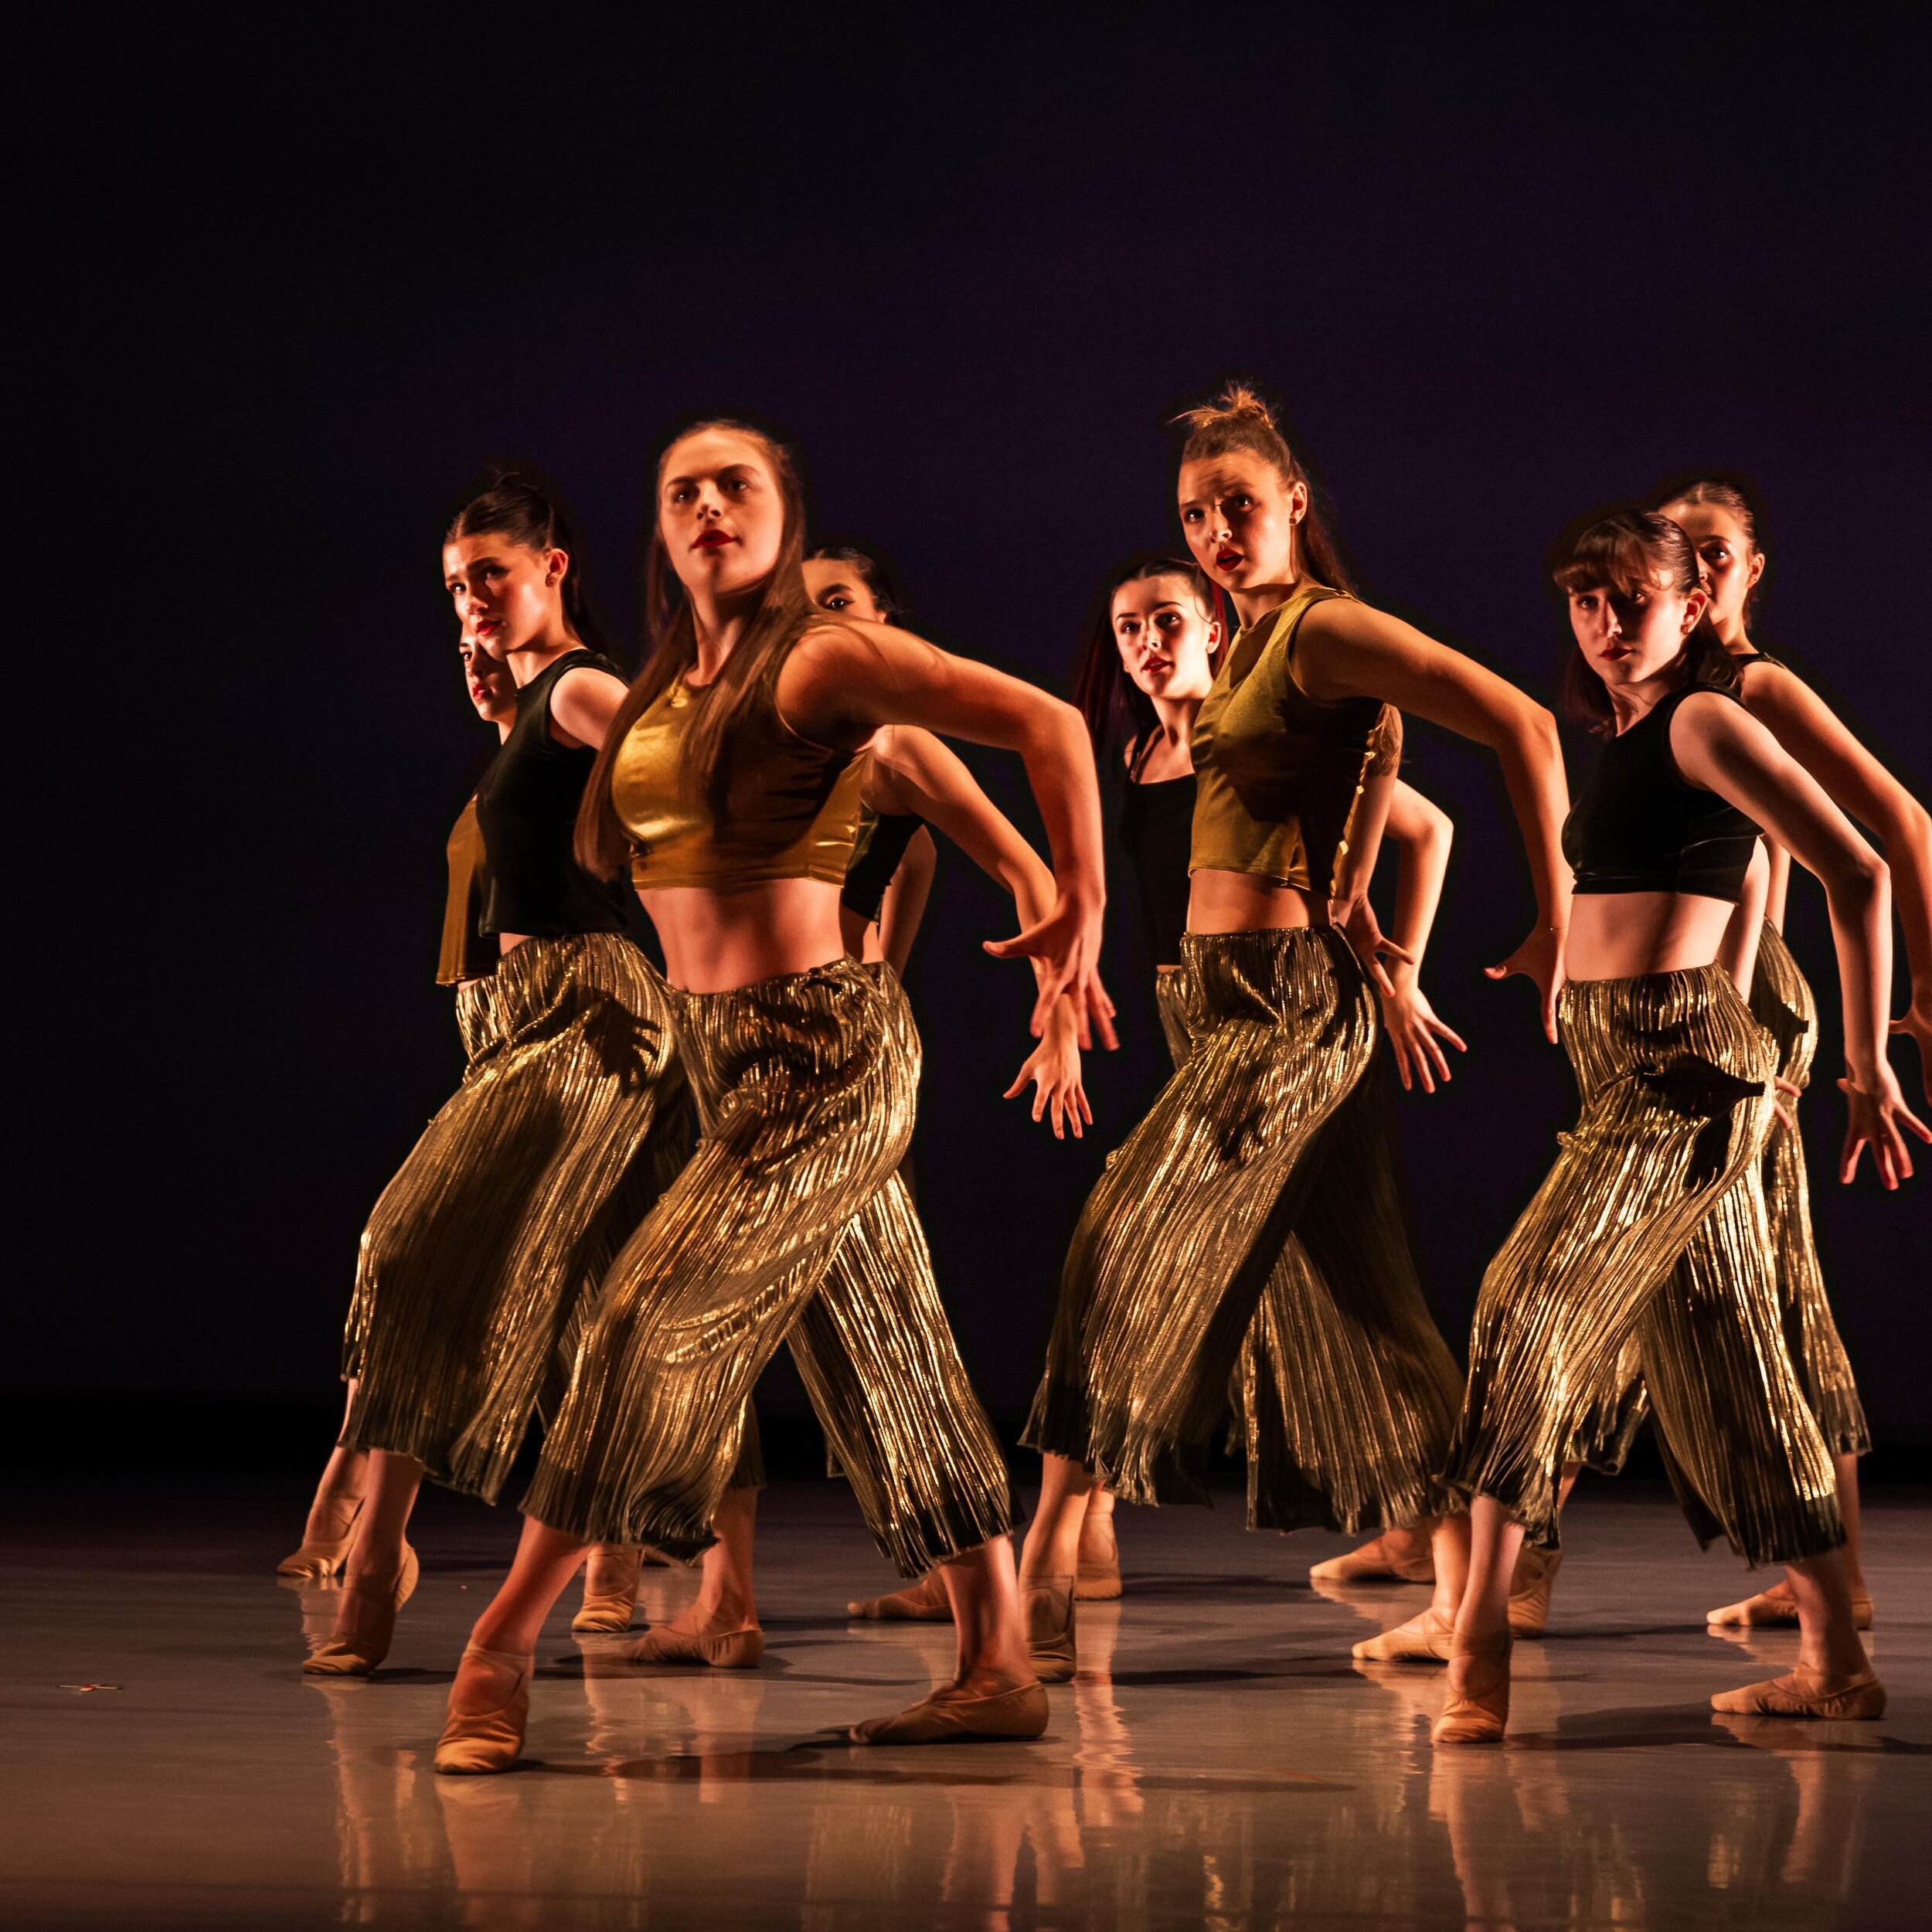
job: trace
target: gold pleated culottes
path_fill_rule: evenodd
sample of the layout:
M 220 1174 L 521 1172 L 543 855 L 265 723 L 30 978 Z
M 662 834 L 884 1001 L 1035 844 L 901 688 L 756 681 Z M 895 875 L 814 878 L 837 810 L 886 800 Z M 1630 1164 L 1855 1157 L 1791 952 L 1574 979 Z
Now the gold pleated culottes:
M 1372 991 L 1345 940 L 1326 930 L 1276 930 L 1185 938 L 1185 967 L 1158 983 L 1164 1029 L 1181 1064 L 1148 1114 L 1114 1157 L 1084 1209 L 1065 1266 L 1047 1368 L 1024 1438 L 1032 1447 L 1078 1461 L 1130 1501 L 1204 1501 L 1206 1449 L 1233 1386 L 1250 1448 L 1250 1522 L 1256 1526 L 1400 1527 L 1433 1513 L 1461 1380 L 1416 1277 L 1395 1176 L 1384 1094 L 1372 1068 L 1377 1028 Z
M 469 1062 L 461 1088 L 436 1116 L 379 1201 L 363 1235 L 345 1351 L 345 1375 L 358 1382 L 342 1441 L 417 1457 L 434 1480 L 494 1502 L 533 1416 L 560 1397 L 581 1305 L 628 1234 L 681 1166 L 692 1142 L 688 1090 L 676 1061 L 668 990 L 636 946 L 619 934 L 529 939 L 504 957 L 494 973 L 459 989 L 457 1012 Z
M 1801 1134 L 1774 1119 L 1764 1155 L 1762 1179 L 1784 1341 L 1808 1404 L 1834 1455 L 1869 1454 L 1872 1440 L 1851 1362 L 1829 1304 L 1813 1234 Z M 1800 1087 L 1808 1085 L 1818 1039 L 1818 1017 L 1813 993 L 1778 929 L 1767 921 L 1763 927 L 1749 1002 L 1751 1012 L 1775 1042 L 1780 1077 Z M 1633 1349 L 1627 1349 L 1614 1390 L 1587 1426 L 1581 1458 L 1608 1474 L 1620 1470 L 1649 1407 Z
M 1784 1346 L 1760 1167 L 1772 1116 L 1773 1044 L 1723 971 L 1715 966 L 1625 979 L 1570 983 L 1560 997 L 1561 1032 L 1582 1092 L 1582 1114 L 1551 1172 L 1485 1274 L 1474 1318 L 1468 1393 L 1446 1478 L 1461 1495 L 1491 1496 L 1545 1546 L 1556 1544 L 1556 1491 L 1561 1467 L 1633 1340 L 1674 1477 L 1700 1537 L 1722 1532 L 1753 1564 L 1812 1556 L 1842 1542 L 1832 1463 Z
M 912 1131 L 920 1053 L 909 1007 L 891 971 L 844 961 L 726 993 L 672 995 L 680 1050 L 697 1097 L 702 1134 L 696 1154 L 620 1253 L 599 1297 L 569 1389 L 522 1507 L 537 1520 L 588 1540 L 646 1544 L 688 1560 L 713 1541 L 709 1524 L 734 1467 L 746 1398 L 780 1343 L 787 1342 L 829 1442 L 883 1551 L 908 1577 L 1008 1532 L 1012 1520 L 1005 1461 L 957 1355 L 920 1228 L 897 1171 Z

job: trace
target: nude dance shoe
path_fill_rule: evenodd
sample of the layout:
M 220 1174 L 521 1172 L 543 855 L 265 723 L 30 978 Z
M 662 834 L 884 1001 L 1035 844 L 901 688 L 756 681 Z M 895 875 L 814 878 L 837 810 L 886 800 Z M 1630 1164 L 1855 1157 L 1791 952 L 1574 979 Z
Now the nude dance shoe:
M 1362 1662 L 1404 1662 L 1446 1663 L 1450 1657 L 1454 1618 L 1440 1613 L 1432 1606 L 1417 1616 L 1378 1635 L 1356 1642 L 1352 1648 L 1352 1658 Z
M 728 1631 L 702 1634 L 682 1631 L 671 1625 L 649 1630 L 624 1654 L 632 1662 L 653 1666 L 703 1666 L 716 1668 L 745 1670 L 756 1668 L 761 1661 L 764 1645 L 764 1631 L 753 1624 Z
M 1526 1542 L 1519 1552 L 1506 1609 L 1512 1635 L 1519 1638 L 1541 1637 L 1546 1628 L 1553 1584 L 1563 1560 L 1561 1551 L 1537 1549 Z
M 582 1605 L 570 1624 L 573 1633 L 620 1633 L 628 1630 L 633 1618 L 643 1562 L 642 1549 L 597 1544 L 594 1547 L 586 1570 L 585 1591 Z
M 855 1620 L 878 1621 L 950 1621 L 952 1617 L 951 1602 L 936 1569 L 907 1588 L 867 1600 L 848 1601 L 847 1614 Z
M 1707 1626 L 1727 1628 L 1797 1627 L 1799 1622 L 1796 1599 L 1787 1582 L 1781 1581 L 1766 1590 L 1707 1614 Z M 1872 1628 L 1873 1602 L 1868 1594 L 1854 1593 L 1852 1597 L 1854 1627 L 1862 1631 Z
M 903 1745 L 1036 1739 L 1046 1732 L 1049 1703 L 1038 1681 L 1010 1685 L 992 1692 L 975 1692 L 957 1680 L 895 1716 L 869 1720 L 849 1728 L 848 1741 L 862 1746 Z
M 1114 1514 L 1111 1511 L 1097 1518 L 1090 1513 L 1082 1524 L 1077 1557 L 1074 1597 L 1083 1602 L 1115 1600 L 1123 1594 Z
M 512 1769 L 521 1752 L 526 1727 L 534 1656 L 494 1651 L 472 1644 L 465 1646 L 461 1663 L 480 1659 L 511 1676 L 512 1689 L 500 1706 L 478 1715 L 459 1714 L 452 1707 L 434 1753 L 434 1769 L 444 1774 L 489 1774 Z M 451 1706 L 457 1693 L 452 1686 Z
M 1436 1745 L 1458 1745 L 1501 1742 L 1505 1733 L 1509 1707 L 1511 1638 L 1507 1634 L 1475 1643 L 1458 1639 L 1451 1643 L 1451 1661 L 1464 1658 L 1489 1665 L 1484 1683 L 1458 1692 L 1452 1687 L 1451 1697 L 1431 1728 L 1431 1742 Z
M 396 1615 L 414 1591 L 420 1574 L 417 1556 L 413 1547 L 405 1544 L 401 1568 L 392 1587 L 366 1587 L 353 1580 L 346 1586 L 342 1611 L 345 1612 L 351 1598 L 362 1604 L 362 1627 L 345 1632 L 339 1611 L 336 1635 L 306 1660 L 302 1666 L 304 1674 L 335 1676 L 367 1676 L 386 1658 L 393 1640 Z
M 294 1553 L 282 1560 L 276 1566 L 277 1575 L 322 1581 L 335 1576 L 345 1565 L 354 1540 L 354 1532 L 363 1505 L 362 1498 L 355 1501 L 338 1539 L 304 1542 Z
M 1347 1584 L 1389 1581 L 1432 1585 L 1434 1580 L 1433 1556 L 1427 1551 L 1418 1557 L 1403 1557 L 1393 1554 L 1389 1542 L 1390 1532 L 1386 1532 L 1358 1549 L 1312 1566 L 1309 1573 L 1311 1580 L 1331 1583 Z
M 1728 1714 L 1815 1719 L 1874 1719 L 1882 1716 L 1887 1703 L 1885 1687 L 1870 1670 L 1835 1684 L 1825 1675 L 1801 1665 L 1784 1675 L 1712 1696 L 1712 1709 Z
M 1063 1682 L 1073 1678 L 1077 1667 L 1075 1629 L 1076 1577 L 1062 1576 L 1021 1580 L 1030 1658 L 1039 1681 L 1043 1684 Z

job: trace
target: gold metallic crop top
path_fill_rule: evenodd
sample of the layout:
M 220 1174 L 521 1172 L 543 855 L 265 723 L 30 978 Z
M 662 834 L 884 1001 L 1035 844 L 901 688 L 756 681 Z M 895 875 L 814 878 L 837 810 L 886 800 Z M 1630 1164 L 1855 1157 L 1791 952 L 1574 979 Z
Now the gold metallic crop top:
M 734 743 L 725 822 L 681 784 L 685 733 L 706 695 L 679 678 L 668 685 L 632 723 L 614 761 L 611 780 L 613 807 L 633 842 L 632 881 L 639 890 L 692 886 L 725 891 L 782 879 L 805 876 L 838 886 L 845 879 L 859 828 L 864 754 L 819 746 L 802 737 L 781 717 L 767 681 Z
M 1213 869 L 1261 876 L 1305 890 L 1332 895 L 1359 800 L 1370 772 L 1387 769 L 1392 747 L 1400 748 L 1400 715 L 1375 699 L 1318 701 L 1301 690 L 1293 674 L 1294 647 L 1301 621 L 1313 605 L 1345 594 L 1324 587 L 1310 585 L 1256 624 L 1237 633 L 1195 722 L 1189 744 L 1197 781 L 1189 870 Z

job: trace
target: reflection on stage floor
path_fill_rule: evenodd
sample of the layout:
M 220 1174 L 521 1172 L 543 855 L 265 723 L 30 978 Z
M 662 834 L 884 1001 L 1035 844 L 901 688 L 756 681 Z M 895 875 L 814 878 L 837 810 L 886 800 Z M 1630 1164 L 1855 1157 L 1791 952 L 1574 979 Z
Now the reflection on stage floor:
M 770 1642 L 753 1673 L 646 1672 L 623 1659 L 624 1638 L 570 1639 L 563 1605 L 543 1646 L 525 1769 L 493 1780 L 438 1779 L 428 1761 L 461 1634 L 506 1556 L 515 1519 L 444 1495 L 429 1498 L 418 1530 L 424 1574 L 388 1665 L 369 1682 L 303 1679 L 298 1659 L 333 1620 L 333 1587 L 285 1587 L 267 1573 L 301 1517 L 294 1490 L 189 1480 L 18 1491 L 5 1577 L 9 1717 L 0 1902 L 20 1926 L 887 1929 L 1356 1926 L 1876 1927 L 1923 1923 L 1932 1860 L 1932 1510 L 1882 1493 L 1869 1514 L 1876 1661 L 1893 1701 L 1880 1723 L 1820 1726 L 1713 1717 L 1708 1694 L 1774 1673 L 1795 1655 L 1794 1633 L 1708 1636 L 1703 1610 L 1744 1594 L 1743 1570 L 1723 1552 L 1702 1555 L 1658 1493 L 1599 1486 L 1578 1499 L 1548 1638 L 1520 1645 L 1514 1733 L 1506 1748 L 1432 1753 L 1427 1733 L 1444 1682 L 1428 1667 L 1352 1665 L 1349 1643 L 1420 1607 L 1420 1593 L 1396 1587 L 1316 1594 L 1306 1573 L 1340 1539 L 1247 1536 L 1233 1496 L 1215 1512 L 1122 1510 L 1124 1600 L 1081 1608 L 1080 1677 L 1053 1693 L 1052 1728 L 1038 1744 L 859 1752 L 831 1741 L 835 1726 L 902 1706 L 949 1668 L 946 1628 L 848 1624 L 843 1600 L 892 1584 L 838 1485 L 781 1484 L 762 1509 L 760 1594 Z M 648 1570 L 638 1620 L 669 1615 L 695 1587 L 688 1573 Z

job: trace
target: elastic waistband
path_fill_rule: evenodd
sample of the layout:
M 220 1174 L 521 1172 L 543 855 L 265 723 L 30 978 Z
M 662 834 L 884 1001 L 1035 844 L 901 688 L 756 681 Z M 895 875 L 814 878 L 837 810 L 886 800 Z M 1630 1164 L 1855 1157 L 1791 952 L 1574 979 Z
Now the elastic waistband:
M 1586 1091 L 1634 1069 L 1655 1070 L 1680 1058 L 1696 1057 L 1747 1082 L 1768 1080 L 1776 1058 L 1770 1037 L 1755 1019 L 1727 972 L 1714 964 L 1667 973 L 1566 983 L 1560 998 L 1559 1019 L 1564 1044 Z
M 729 1012 L 733 1006 L 768 1008 L 794 1002 L 805 1002 L 843 991 L 870 995 L 885 985 L 898 983 L 889 968 L 883 978 L 876 968 L 845 956 L 832 961 L 792 973 L 775 975 L 741 987 L 708 992 L 692 992 L 666 984 L 667 995 L 681 1013 L 693 1016 Z

